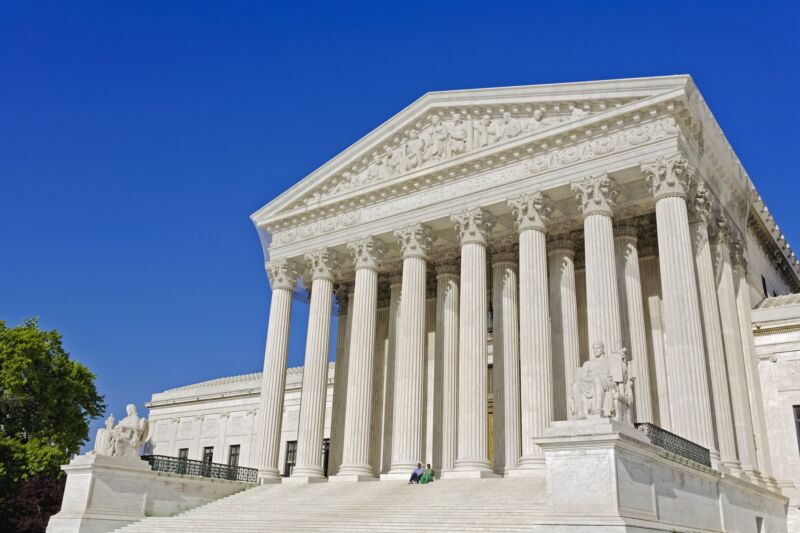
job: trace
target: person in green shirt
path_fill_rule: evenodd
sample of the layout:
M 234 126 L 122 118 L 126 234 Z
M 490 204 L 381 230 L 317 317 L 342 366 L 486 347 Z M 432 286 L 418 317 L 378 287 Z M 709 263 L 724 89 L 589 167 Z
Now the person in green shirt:
M 434 472 L 430 464 L 427 464 L 425 470 L 424 468 L 423 474 L 419 482 L 421 484 L 426 484 L 430 482 L 433 482 Z

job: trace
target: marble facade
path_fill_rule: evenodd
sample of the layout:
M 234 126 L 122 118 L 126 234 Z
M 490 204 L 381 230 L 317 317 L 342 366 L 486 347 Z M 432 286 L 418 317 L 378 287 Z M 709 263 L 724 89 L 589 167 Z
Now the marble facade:
M 283 396 L 291 301 L 298 279 L 311 294 L 295 476 L 305 481 L 322 479 L 319 456 L 333 296 L 336 292 L 340 330 L 336 349 L 341 381 L 334 386 L 330 473 L 341 479 L 401 478 L 419 461 L 430 462 L 445 477 L 521 476 L 544 469 L 544 453 L 535 442 L 555 420 L 566 420 L 570 375 L 598 341 L 613 354 L 624 350 L 634 384 L 633 421 L 654 423 L 710 450 L 715 467 L 766 487 L 777 488 L 769 458 L 761 398 L 755 380 L 750 324 L 753 279 L 763 275 L 781 293 L 799 290 L 798 263 L 689 76 L 429 93 L 251 216 L 262 239 L 272 291 L 260 409 L 270 414 L 259 418 L 260 481 L 279 481 L 280 403 Z M 488 331 L 493 354 L 493 421 L 489 425 Z

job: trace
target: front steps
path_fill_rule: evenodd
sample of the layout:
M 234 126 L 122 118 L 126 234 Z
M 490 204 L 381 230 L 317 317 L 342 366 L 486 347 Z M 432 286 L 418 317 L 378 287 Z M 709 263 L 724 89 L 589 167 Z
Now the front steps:
M 169 518 L 152 517 L 116 530 L 124 533 L 147 532 L 229 532 L 233 533 L 315 531 L 349 532 L 356 531 L 534 531 L 536 519 L 542 520 L 546 498 L 544 476 L 540 477 L 507 479 L 439 480 L 429 485 L 410 485 L 401 481 L 382 481 L 355 483 L 325 483 L 304 485 L 284 484 L 262 485 Z

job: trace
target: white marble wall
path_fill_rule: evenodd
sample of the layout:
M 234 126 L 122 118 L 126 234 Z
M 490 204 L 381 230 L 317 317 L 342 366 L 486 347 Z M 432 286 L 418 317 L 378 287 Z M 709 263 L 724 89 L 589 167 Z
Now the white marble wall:
M 258 414 L 261 373 L 215 380 L 177 388 L 154 394 L 148 404 L 151 434 L 145 446 L 145 453 L 177 457 L 179 448 L 189 448 L 189 459 L 201 460 L 204 446 L 214 446 L 213 463 L 228 463 L 230 446 L 240 445 L 239 467 L 256 467 L 256 418 Z M 302 367 L 288 370 L 287 376 L 282 424 L 279 468 L 283 471 L 287 441 L 297 440 L 302 376 Z M 324 437 L 329 439 L 330 431 L 334 374 L 334 364 L 329 371 Z

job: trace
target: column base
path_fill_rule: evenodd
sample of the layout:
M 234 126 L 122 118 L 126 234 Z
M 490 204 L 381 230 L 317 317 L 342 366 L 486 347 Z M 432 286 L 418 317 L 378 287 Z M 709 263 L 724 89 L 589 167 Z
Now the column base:
M 338 474 L 329 478 L 329 482 L 335 483 L 344 482 L 359 482 L 378 481 L 378 478 L 372 475 L 364 474 L 351 474 L 346 473 L 342 474 Z
M 441 475 L 441 479 L 485 479 L 498 478 L 503 477 L 491 470 L 453 470 L 444 473 Z
M 257 476 L 258 484 L 260 485 L 264 484 L 281 483 L 282 477 L 277 469 L 270 469 L 268 470 L 259 470 Z
M 328 482 L 328 479 L 323 476 L 302 474 L 296 475 L 293 474 L 292 476 L 282 479 L 282 483 L 289 484 L 300 484 L 323 483 Z

